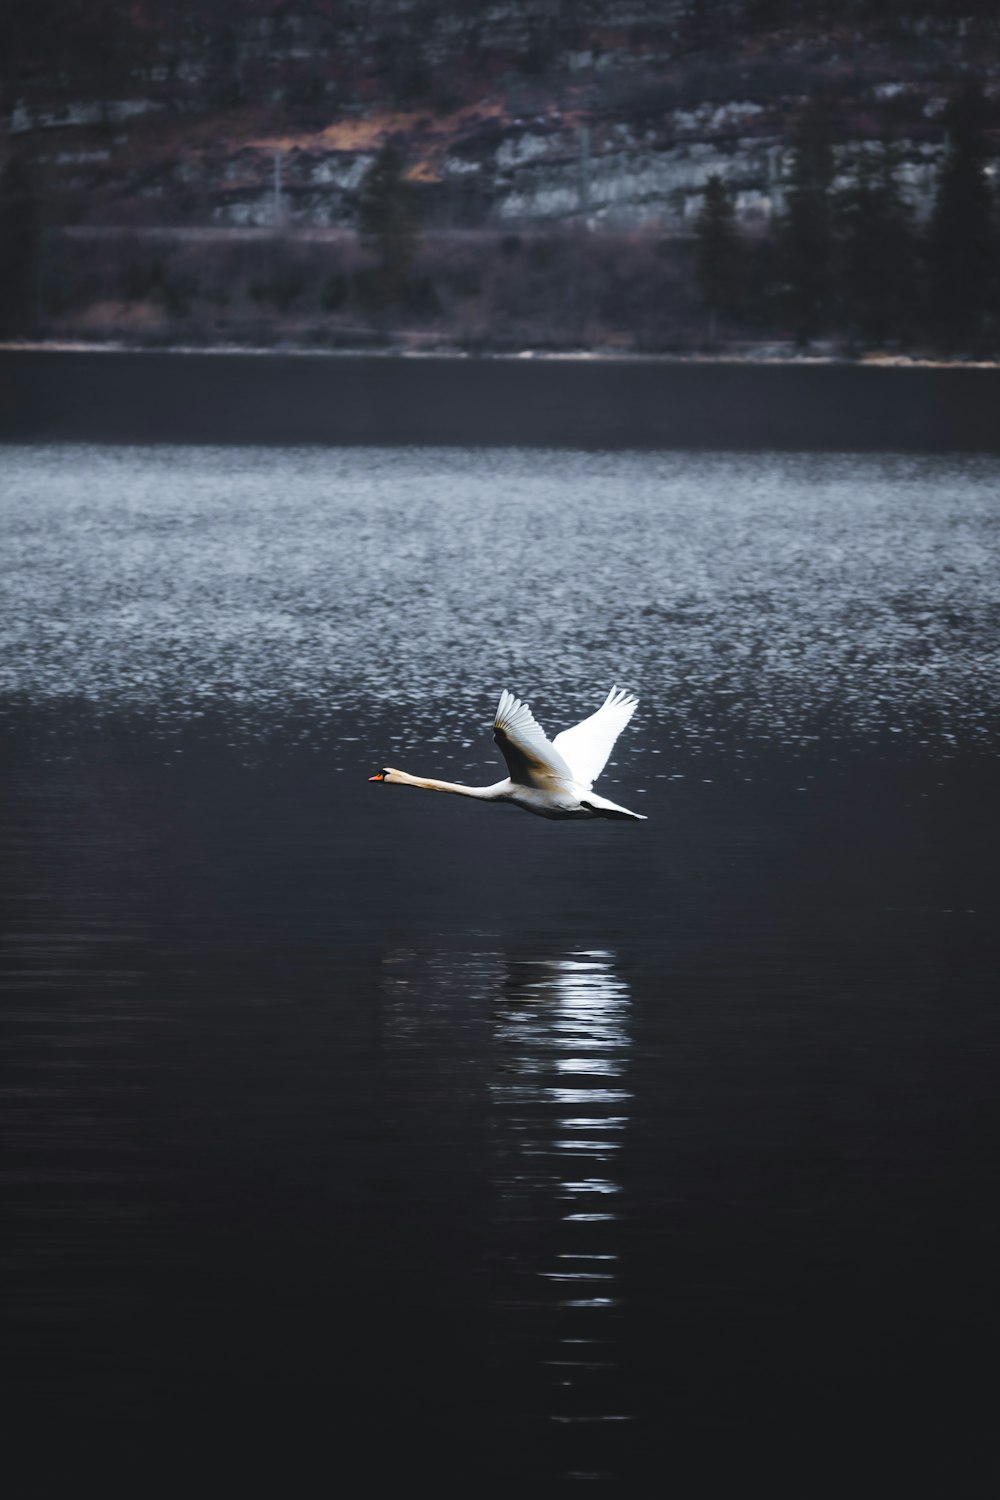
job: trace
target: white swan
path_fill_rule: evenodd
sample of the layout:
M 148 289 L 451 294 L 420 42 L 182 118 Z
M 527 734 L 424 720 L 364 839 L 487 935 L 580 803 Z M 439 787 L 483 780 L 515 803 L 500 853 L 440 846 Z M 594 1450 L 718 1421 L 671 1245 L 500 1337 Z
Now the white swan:
M 392 768 L 385 768 L 368 780 L 458 794 L 486 801 L 509 802 L 539 816 L 555 819 L 607 818 L 645 820 L 645 815 L 637 814 L 593 793 L 591 787 L 605 766 L 615 742 L 635 711 L 638 699 L 613 687 L 603 705 L 592 715 L 558 735 L 550 742 L 526 705 L 507 691 L 502 692 L 494 722 L 494 739 L 502 751 L 510 777 L 485 788 L 414 776 Z

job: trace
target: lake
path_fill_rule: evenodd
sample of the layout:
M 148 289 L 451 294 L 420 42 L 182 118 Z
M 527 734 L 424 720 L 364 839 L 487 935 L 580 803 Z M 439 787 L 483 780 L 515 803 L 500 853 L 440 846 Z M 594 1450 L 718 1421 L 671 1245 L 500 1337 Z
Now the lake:
M 62 1494 L 84 1474 L 129 1494 L 357 1492 L 422 1480 L 439 1490 L 732 1495 L 751 1482 L 782 1495 L 993 1494 L 998 1471 L 995 1404 L 998 1092 L 996 762 L 1000 458 L 966 455 L 15 445 L 0 450 L 5 602 L 0 667 L 7 791 L 0 810 L 6 1236 L 0 1249 L 16 1429 L 26 1437 L 38 1494 Z M 381 766 L 478 783 L 503 774 L 489 729 L 501 688 L 523 695 L 551 734 L 593 711 L 615 682 L 642 700 L 596 789 L 648 816 L 648 823 L 551 824 L 516 811 L 367 782 Z

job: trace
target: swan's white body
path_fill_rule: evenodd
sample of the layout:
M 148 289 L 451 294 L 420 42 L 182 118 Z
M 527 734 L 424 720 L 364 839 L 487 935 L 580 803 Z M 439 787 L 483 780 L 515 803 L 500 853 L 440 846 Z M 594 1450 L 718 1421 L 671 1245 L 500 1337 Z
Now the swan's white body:
M 617 738 L 632 717 L 639 700 L 613 687 L 601 708 L 580 723 L 549 740 L 525 704 L 506 691 L 502 693 L 494 721 L 494 736 L 507 764 L 509 777 L 484 788 L 413 776 L 390 767 L 369 779 L 462 795 L 484 801 L 509 802 L 539 816 L 555 819 L 582 819 L 603 818 L 644 820 L 645 816 L 631 811 L 595 794 L 591 787 L 605 766 Z

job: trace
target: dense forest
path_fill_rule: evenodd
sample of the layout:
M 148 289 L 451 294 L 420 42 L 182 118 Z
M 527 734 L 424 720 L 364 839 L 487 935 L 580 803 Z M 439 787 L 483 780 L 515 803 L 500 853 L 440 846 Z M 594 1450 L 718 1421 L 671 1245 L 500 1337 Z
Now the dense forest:
M 991 356 L 1000 344 L 996 178 L 1000 148 L 1000 16 L 988 1 L 868 0 L 739 0 L 711 5 L 704 0 L 519 0 L 488 5 L 466 0 L 165 1 L 157 6 L 97 0 L 9 0 L 0 11 L 0 332 L 6 337 L 142 342 L 545 349 L 920 352 Z
M 739 233 L 730 201 L 718 177 L 710 178 L 696 225 L 695 277 L 715 335 L 717 319 L 732 330 L 752 324 L 790 328 L 799 347 L 825 335 L 838 334 L 847 347 L 909 347 L 919 342 L 931 347 L 985 352 L 997 343 L 1000 284 L 997 273 L 1000 248 L 995 195 L 987 171 L 986 108 L 981 90 L 972 83 L 956 94 L 947 112 L 948 145 L 941 161 L 931 215 L 921 233 L 895 180 L 893 143 L 886 139 L 868 148 L 851 182 L 836 189 L 830 123 L 823 103 L 805 107 L 794 131 L 785 210 L 768 236 L 752 243 Z

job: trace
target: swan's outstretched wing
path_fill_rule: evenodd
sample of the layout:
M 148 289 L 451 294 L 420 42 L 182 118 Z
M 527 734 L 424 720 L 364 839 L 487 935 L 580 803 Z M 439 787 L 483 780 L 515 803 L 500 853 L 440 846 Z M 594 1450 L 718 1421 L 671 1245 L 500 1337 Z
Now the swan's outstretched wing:
M 501 695 L 494 722 L 494 738 L 506 761 L 511 781 L 522 785 L 543 789 L 569 785 L 574 779 L 567 763 L 544 734 L 527 705 L 505 690 Z
M 631 718 L 638 704 L 638 699 L 632 695 L 613 687 L 601 708 L 578 724 L 558 734 L 553 742 L 556 750 L 569 765 L 574 780 L 589 788 L 604 769 L 616 740 Z

